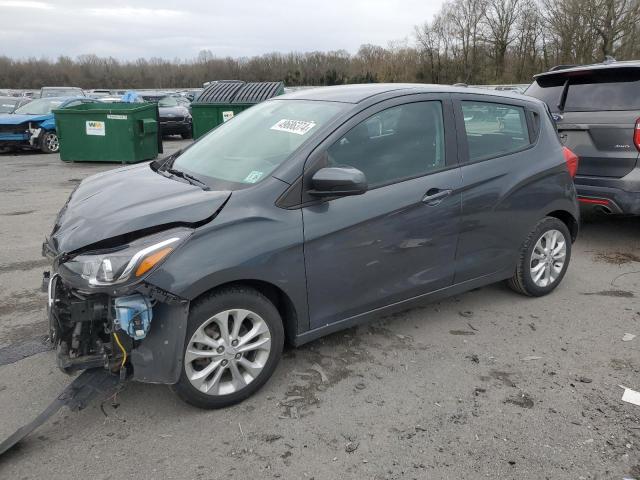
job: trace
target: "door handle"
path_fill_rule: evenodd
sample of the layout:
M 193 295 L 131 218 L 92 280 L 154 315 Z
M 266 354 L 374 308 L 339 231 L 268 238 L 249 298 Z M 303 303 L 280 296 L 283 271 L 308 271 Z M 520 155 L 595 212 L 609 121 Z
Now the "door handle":
M 433 188 L 428 190 L 422 199 L 422 202 L 430 206 L 435 206 L 439 204 L 447 197 L 452 193 L 452 189 L 443 189 Z

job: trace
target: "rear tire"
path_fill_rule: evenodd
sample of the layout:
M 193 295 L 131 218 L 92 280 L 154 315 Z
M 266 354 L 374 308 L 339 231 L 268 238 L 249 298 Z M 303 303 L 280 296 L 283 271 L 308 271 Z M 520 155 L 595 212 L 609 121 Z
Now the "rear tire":
M 284 341 L 284 330 L 282 320 L 277 309 L 266 297 L 256 290 L 248 287 L 239 286 L 226 288 L 212 293 L 197 301 L 190 309 L 183 355 L 183 364 L 180 379 L 173 389 L 184 401 L 197 407 L 207 409 L 223 408 L 240 402 L 259 390 L 272 375 L 281 357 Z
M 191 139 L 193 136 L 192 131 L 187 131 L 189 132 L 185 132 L 181 133 L 181 138 L 184 139 Z
M 529 234 L 522 245 L 515 274 L 507 282 L 510 288 L 519 293 L 529 296 L 543 296 L 551 292 L 559 285 L 567 271 L 571 255 L 571 237 L 568 227 L 559 219 L 552 217 L 544 217 Z

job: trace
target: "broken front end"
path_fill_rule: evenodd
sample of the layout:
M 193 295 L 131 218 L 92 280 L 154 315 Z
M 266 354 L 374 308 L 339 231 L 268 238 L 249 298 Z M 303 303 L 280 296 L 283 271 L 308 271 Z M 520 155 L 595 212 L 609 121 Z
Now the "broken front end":
M 191 233 L 192 229 L 178 228 L 130 241 L 118 247 L 100 245 L 72 254 L 58 253 L 50 240 L 43 245 L 43 253 L 53 260 L 53 271 L 44 274 L 43 285 L 48 294 L 48 312 L 51 341 L 56 346 L 58 366 L 66 372 L 102 367 L 119 376 L 146 382 L 173 384 L 180 376 L 182 351 L 189 305 L 187 301 L 147 283 L 145 279 L 161 262 L 185 241 Z

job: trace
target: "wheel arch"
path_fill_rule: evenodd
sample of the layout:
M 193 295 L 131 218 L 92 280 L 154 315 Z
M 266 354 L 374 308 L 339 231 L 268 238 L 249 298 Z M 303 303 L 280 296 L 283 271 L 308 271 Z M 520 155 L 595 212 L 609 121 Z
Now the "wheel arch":
M 577 219 L 569 212 L 565 210 L 554 210 L 554 211 L 547 213 L 546 216 L 556 218 L 566 224 L 569 230 L 573 243 L 577 238 L 579 230 L 579 223 Z
M 254 289 L 266 297 L 277 309 L 282 319 L 285 335 L 285 342 L 292 344 L 297 334 L 298 316 L 295 305 L 287 293 L 275 284 L 266 281 L 253 279 L 241 279 L 232 281 L 215 286 L 201 293 L 196 297 L 191 300 L 192 304 L 196 303 L 199 299 L 219 290 L 230 287 L 249 287 Z

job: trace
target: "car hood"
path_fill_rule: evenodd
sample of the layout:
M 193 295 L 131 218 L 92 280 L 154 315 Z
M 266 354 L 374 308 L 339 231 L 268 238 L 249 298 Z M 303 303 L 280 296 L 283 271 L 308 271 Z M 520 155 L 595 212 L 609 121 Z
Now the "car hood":
M 232 194 L 228 191 L 205 191 L 199 187 L 160 175 L 146 164 L 127 167 L 91 176 L 81 182 L 59 214 L 48 243 L 57 253 L 69 253 L 106 240 L 149 229 L 197 224 L 212 218 Z
M 46 120 L 52 117 L 52 114 L 37 115 L 19 114 L 2 114 L 0 117 L 0 124 L 5 125 L 17 125 L 22 123 L 31 122 L 38 122 Z
M 184 116 L 188 114 L 188 110 L 184 107 L 180 106 L 175 106 L 177 107 L 159 107 L 159 114 L 161 117 L 165 117 L 169 115 L 182 116 Z

